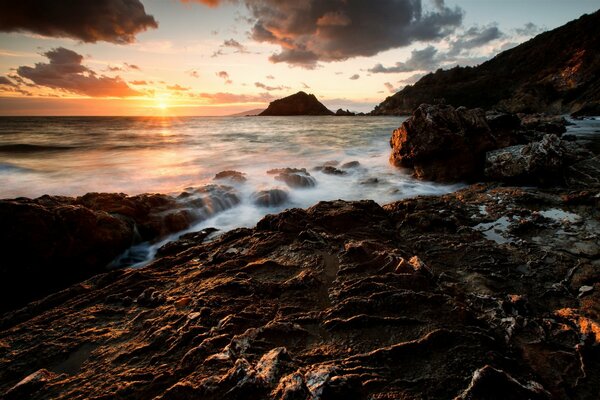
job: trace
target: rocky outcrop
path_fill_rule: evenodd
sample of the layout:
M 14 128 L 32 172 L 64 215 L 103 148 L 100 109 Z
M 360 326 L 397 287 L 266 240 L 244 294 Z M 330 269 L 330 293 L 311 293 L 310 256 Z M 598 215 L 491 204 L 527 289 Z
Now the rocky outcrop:
M 2 258 L 0 265 L 0 310 L 10 309 L 63 288 L 106 270 L 107 265 L 123 252 L 136 243 L 156 240 L 187 228 L 193 223 L 232 206 L 239 201 L 230 187 L 211 185 L 186 191 L 177 198 L 160 194 L 148 194 L 129 196 L 123 194 L 91 193 L 75 198 L 55 196 L 45 196 L 35 199 L 0 200 L 0 251 Z
M 321 103 L 317 99 L 313 94 L 308 94 L 302 91 L 301 91 L 293 95 L 280 99 L 274 101 L 270 103 L 268 108 L 259 114 L 259 116 L 299 116 L 306 115 L 310 116 L 329 115 L 334 115 L 334 113 L 328 109 Z
M 336 117 L 337 116 L 354 116 L 357 114 L 348 110 L 344 110 L 341 108 L 335 112 Z
M 541 141 L 522 145 L 512 146 L 489 152 L 486 154 L 485 167 L 485 176 L 492 180 L 508 182 L 535 183 L 545 184 L 552 183 L 560 183 L 562 179 L 563 160 L 564 156 L 560 140 L 555 134 L 545 135 Z
M 545 112 L 553 114 L 573 113 L 578 116 L 587 115 L 598 115 L 600 108 L 600 55 L 597 50 L 600 46 L 600 10 L 551 31 L 543 33 L 512 49 L 502 52 L 490 60 L 476 67 L 457 67 L 428 74 L 413 85 L 407 86 L 381 103 L 372 111 L 371 115 L 408 115 L 422 103 L 433 103 L 437 99 L 444 99 L 449 104 L 470 107 L 495 108 L 507 112 L 522 112 L 526 113 Z
M 600 254 L 597 190 L 575 191 L 545 191 L 477 185 L 448 196 L 408 199 L 382 207 L 371 201 L 349 202 L 322 202 L 306 210 L 293 209 L 263 218 L 254 229 L 237 229 L 205 243 L 205 234 L 187 236 L 144 269 L 111 271 L 0 317 L 0 396 L 9 399 L 194 399 L 361 399 L 374 398 L 431 399 L 473 398 L 596 399 L 600 380 L 600 277 L 596 263 Z
M 487 122 L 485 113 L 480 109 L 455 108 L 447 105 L 428 105 L 424 104 L 417 108 L 411 117 L 404 121 L 400 127 L 393 132 L 390 142 L 392 149 L 390 160 L 392 164 L 400 167 L 413 169 L 415 176 L 420 179 L 439 181 L 473 180 L 479 178 L 482 174 L 486 151 L 498 148 L 501 144 L 510 142 L 509 131 L 503 132 L 504 137 L 500 138 L 495 136 Z M 502 124 L 496 121 L 497 126 Z
M 267 171 L 267 174 L 274 175 L 275 180 L 283 182 L 288 186 L 292 188 L 308 188 L 313 187 L 317 184 L 315 178 L 311 176 L 305 168 L 297 169 L 299 168 L 280 168 L 278 169 L 274 169 Z

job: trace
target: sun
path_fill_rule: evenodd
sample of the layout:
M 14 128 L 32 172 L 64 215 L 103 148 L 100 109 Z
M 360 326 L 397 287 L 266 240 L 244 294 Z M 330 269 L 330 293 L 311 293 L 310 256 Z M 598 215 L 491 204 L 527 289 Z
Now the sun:
M 168 105 L 164 102 L 159 102 L 157 106 L 158 106 L 158 108 L 162 110 L 166 110 L 168 107 Z

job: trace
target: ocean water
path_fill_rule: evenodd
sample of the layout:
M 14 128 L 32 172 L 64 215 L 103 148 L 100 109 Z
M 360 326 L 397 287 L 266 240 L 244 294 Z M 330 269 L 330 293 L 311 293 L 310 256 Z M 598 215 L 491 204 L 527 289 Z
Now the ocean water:
M 391 166 L 388 161 L 390 152 L 389 141 L 392 132 L 405 119 L 401 117 L 191 117 L 185 118 L 129 117 L 1 117 L 0 122 L 0 198 L 37 197 L 45 194 L 76 196 L 91 192 L 155 193 L 180 194 L 185 188 L 217 183 L 212 179 L 219 171 L 236 170 L 246 174 L 247 182 L 233 185 L 241 201 L 237 206 L 216 214 L 194 226 L 189 232 L 212 226 L 223 232 L 238 227 L 255 225 L 264 215 L 292 207 L 308 207 L 322 200 L 342 199 L 347 200 L 371 199 L 381 204 L 417 195 L 446 193 L 459 189 L 462 185 L 443 185 L 413 180 L 408 173 Z M 314 188 L 292 189 L 265 172 L 270 169 L 283 167 L 306 168 L 318 183 Z M 289 200 L 278 207 L 259 207 L 251 201 L 254 191 L 280 188 L 289 192 Z M 342 164 L 358 160 L 360 167 L 348 169 L 345 176 L 328 175 L 313 169 L 327 162 Z M 586 122 L 577 121 L 569 130 L 581 135 L 599 128 L 600 121 L 590 120 Z M 148 259 L 163 242 L 151 245 L 143 244 L 137 249 Z M 176 239 L 176 235 L 165 240 Z

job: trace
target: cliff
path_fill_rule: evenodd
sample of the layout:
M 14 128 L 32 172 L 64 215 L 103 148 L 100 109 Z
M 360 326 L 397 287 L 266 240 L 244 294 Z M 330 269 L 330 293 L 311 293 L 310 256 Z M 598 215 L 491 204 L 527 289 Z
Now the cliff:
M 261 116 L 277 116 L 318 115 L 334 115 L 334 113 L 328 109 L 312 94 L 308 94 L 302 91 L 301 91 L 293 95 L 273 101 L 266 110 L 259 114 Z
M 406 115 L 422 103 L 434 103 L 443 98 L 447 104 L 458 106 L 492 108 L 510 112 L 523 112 L 574 113 L 578 115 L 600 115 L 600 21 L 600 11 L 586 15 L 559 28 L 543 33 L 516 47 L 501 53 L 492 59 L 476 67 L 456 67 L 449 70 L 439 70 L 422 78 L 412 86 L 408 86 L 384 101 L 372 111 L 372 115 Z

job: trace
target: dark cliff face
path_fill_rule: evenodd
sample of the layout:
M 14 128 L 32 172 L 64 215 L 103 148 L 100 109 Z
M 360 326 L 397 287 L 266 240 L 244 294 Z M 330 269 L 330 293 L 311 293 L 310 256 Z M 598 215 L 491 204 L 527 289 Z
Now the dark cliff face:
M 302 91 L 301 91 L 293 95 L 273 101 L 266 110 L 259 114 L 261 116 L 282 116 L 305 115 L 334 115 L 334 113 L 328 109 L 321 103 L 317 99 L 313 94 L 308 94 Z
M 424 77 L 414 85 L 406 87 L 377 106 L 373 111 L 373 115 L 407 115 L 416 107 L 423 103 L 435 103 L 439 98 L 455 106 L 493 108 L 513 112 L 538 112 L 592 114 L 600 113 L 600 54 L 597 50 L 600 46 L 600 11 L 593 14 L 584 16 L 552 31 L 546 32 L 510 50 L 501 53 L 492 59 L 476 67 L 456 67 L 449 70 L 439 70 Z

